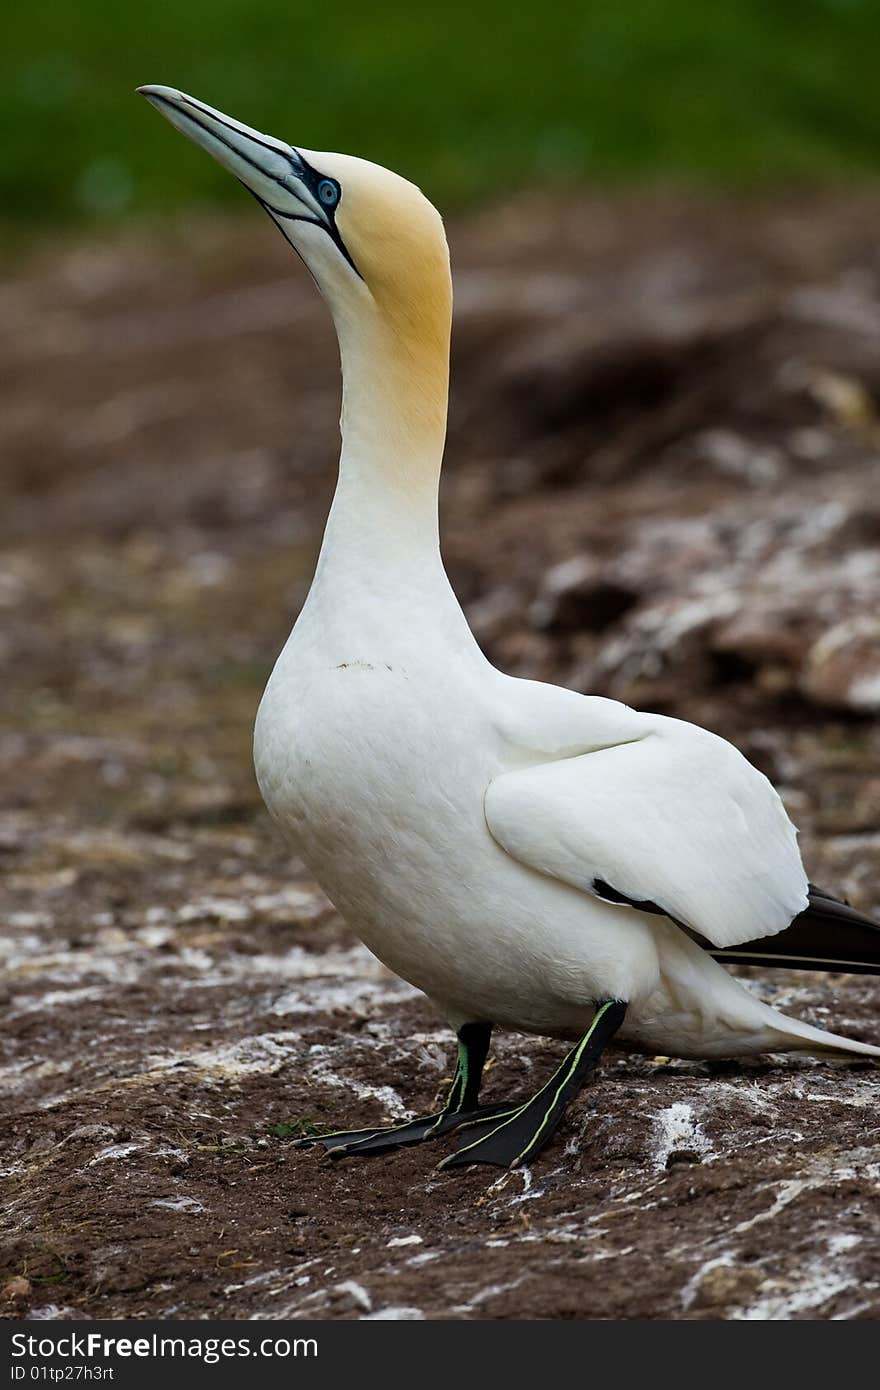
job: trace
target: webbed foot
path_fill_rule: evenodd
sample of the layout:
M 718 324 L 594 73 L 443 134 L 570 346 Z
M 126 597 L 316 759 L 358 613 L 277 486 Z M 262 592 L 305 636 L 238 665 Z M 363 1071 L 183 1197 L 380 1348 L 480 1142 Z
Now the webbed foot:
M 459 1028 L 457 1065 L 445 1106 L 435 1113 L 395 1125 L 338 1131 L 299 1140 L 297 1147 L 311 1147 L 319 1145 L 335 1157 L 383 1153 L 439 1137 L 475 1117 L 489 1117 L 511 1109 L 510 1104 L 498 1103 L 481 1107 L 477 1103 L 483 1069 L 488 1051 L 491 1033 L 490 1024 L 470 1023 Z
M 485 1120 L 510 1111 L 510 1103 L 498 1103 L 476 1107 L 472 1110 L 455 1112 L 441 1111 L 393 1126 L 333 1132 L 297 1140 L 297 1147 L 311 1147 L 320 1145 L 335 1158 L 384 1153 L 437 1138 L 477 1118 Z
M 623 1021 L 627 1006 L 619 1001 L 606 1001 L 598 1007 L 589 1030 L 543 1087 L 526 1103 L 488 1120 L 481 1117 L 473 1124 L 465 1123 L 457 1150 L 440 1164 L 440 1168 L 453 1168 L 475 1163 L 514 1168 L 530 1162 L 545 1146 L 561 1122 L 568 1104 L 580 1090 L 586 1078 L 596 1065 L 607 1042 Z

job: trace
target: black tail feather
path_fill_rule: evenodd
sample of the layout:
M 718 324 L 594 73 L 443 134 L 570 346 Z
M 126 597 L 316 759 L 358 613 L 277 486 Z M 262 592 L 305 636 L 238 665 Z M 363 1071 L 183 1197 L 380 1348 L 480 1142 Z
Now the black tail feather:
M 809 906 L 784 930 L 773 936 L 758 939 L 727 949 L 710 951 L 715 958 L 723 962 L 774 968 L 798 969 L 859 974 L 880 974 L 880 925 L 824 891 L 809 885 Z

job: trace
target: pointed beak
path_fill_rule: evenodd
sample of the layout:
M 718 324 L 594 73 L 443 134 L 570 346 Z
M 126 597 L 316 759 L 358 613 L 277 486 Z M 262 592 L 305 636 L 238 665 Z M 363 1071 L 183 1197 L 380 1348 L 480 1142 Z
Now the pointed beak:
M 231 173 L 273 214 L 279 217 L 308 220 L 329 229 L 329 218 L 309 187 L 311 170 L 294 147 L 254 130 L 178 90 L 160 85 L 146 85 L 136 89 L 181 132 L 210 154 Z

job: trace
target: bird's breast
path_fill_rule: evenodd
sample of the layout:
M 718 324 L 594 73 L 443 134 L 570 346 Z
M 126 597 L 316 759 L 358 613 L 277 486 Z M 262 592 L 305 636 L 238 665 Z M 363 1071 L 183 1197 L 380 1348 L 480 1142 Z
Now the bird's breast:
M 482 795 L 493 772 L 491 737 L 481 737 L 479 712 L 442 670 L 426 673 L 392 660 L 370 659 L 354 654 L 344 661 L 302 669 L 291 663 L 279 663 L 263 697 L 255 731 L 255 767 L 267 807 L 317 871 L 321 860 L 342 852 L 382 865 L 394 853 L 413 853 L 421 844 L 447 840 L 468 822 L 482 822 Z

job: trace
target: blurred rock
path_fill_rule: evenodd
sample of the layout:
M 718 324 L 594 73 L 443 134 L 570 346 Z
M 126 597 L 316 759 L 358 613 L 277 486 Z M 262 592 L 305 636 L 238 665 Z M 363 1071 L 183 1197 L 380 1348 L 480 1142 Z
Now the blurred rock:
M 788 617 L 788 622 L 778 613 L 763 607 L 745 606 L 729 619 L 721 622 L 710 633 L 708 646 L 718 663 L 717 670 L 719 680 L 741 680 L 754 677 L 763 681 L 766 689 L 768 679 L 773 683 L 777 692 L 795 681 L 803 658 L 803 640 L 799 632 L 803 616 L 795 610 Z
M 638 602 L 638 594 L 626 586 L 608 578 L 605 567 L 586 556 L 575 556 L 553 567 L 545 574 L 541 588 L 529 611 L 529 619 L 536 628 L 552 632 L 601 632 L 611 626 Z
M 811 647 L 806 660 L 802 681 L 803 692 L 816 703 L 833 707 L 846 708 L 858 713 L 871 713 L 880 710 L 880 619 L 863 614 L 845 620 L 826 631 Z
M 756 445 L 731 431 L 709 429 L 697 436 L 695 443 L 700 454 L 720 473 L 742 478 L 748 482 L 760 484 L 777 481 L 785 472 L 785 462 L 783 453 L 774 447 Z
M 862 381 L 835 371 L 817 370 L 812 373 L 809 383 L 809 388 L 816 399 L 829 413 L 836 422 L 855 433 L 876 436 L 877 428 L 877 412 L 873 399 Z

